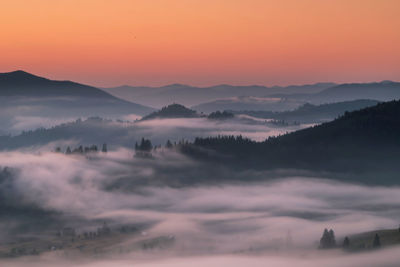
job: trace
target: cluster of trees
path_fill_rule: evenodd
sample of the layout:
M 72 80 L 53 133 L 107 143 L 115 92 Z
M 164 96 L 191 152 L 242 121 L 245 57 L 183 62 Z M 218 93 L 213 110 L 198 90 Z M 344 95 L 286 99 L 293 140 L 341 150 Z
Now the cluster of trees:
M 144 152 L 151 153 L 151 152 L 161 148 L 163 146 L 159 145 L 153 145 L 150 139 L 142 138 L 140 142 L 135 142 L 135 151 L 138 152 Z M 164 147 L 168 149 L 170 149 L 183 146 L 185 145 L 189 145 L 189 141 L 183 139 L 177 142 L 172 143 L 168 138 Z
M 153 145 L 150 139 L 142 138 L 140 142 L 135 142 L 135 156 L 142 157 L 152 157 L 152 152 L 154 152 L 162 148 L 162 145 Z M 176 149 L 181 148 L 185 146 L 189 146 L 189 141 L 183 139 L 178 142 L 173 142 L 173 143 L 169 140 L 167 140 L 165 146 L 164 144 L 164 148 L 168 149 L 172 149 L 174 148 Z
M 270 123 L 270 124 L 281 127 L 286 127 L 290 125 L 292 125 L 297 126 L 301 124 L 297 121 L 288 122 L 288 121 L 282 119 L 278 120 L 280 119 L 274 119 L 268 122 Z
M 326 229 L 325 228 L 322 236 L 320 240 L 320 243 L 319 248 L 322 249 L 326 249 L 335 248 L 337 247 L 334 230 L 330 229 L 330 230 Z M 380 236 L 376 233 L 373 238 L 371 247 L 374 249 L 380 248 L 381 246 Z M 342 248 L 346 250 L 350 250 L 351 248 L 351 244 L 350 240 L 348 236 L 346 236 L 343 241 Z M 366 244 L 362 243 L 357 245 L 359 246 L 358 247 L 354 247 L 351 249 L 365 249 L 365 245 Z
M 63 229 L 55 234 L 59 237 L 72 237 L 71 241 L 74 241 L 74 237 L 77 237 L 77 239 L 91 239 L 111 234 L 111 230 L 108 226 L 106 222 L 104 222 L 102 227 L 99 227 L 97 230 L 93 231 L 86 231 L 79 235 L 76 235 L 76 233 L 75 229 L 67 227 Z
M 220 112 L 222 111 L 218 111 L 210 113 L 207 117 L 209 119 L 222 120 L 234 118 L 234 114 L 230 112 L 226 111 Z
M 153 149 L 156 149 L 156 147 L 153 148 L 153 146 L 150 140 L 148 139 L 142 138 L 139 144 L 137 141 L 135 144 L 135 156 L 137 157 L 148 158 L 152 158 L 152 153 L 151 153 Z
M 83 154 L 97 152 L 99 151 L 97 145 L 86 146 L 84 147 L 81 145 L 73 149 L 69 146 L 66 148 L 65 153 L 66 155 L 75 154 Z M 105 152 L 109 151 L 107 149 L 107 145 L 105 142 L 102 146 L 101 152 L 107 153 Z M 55 152 L 60 153 L 64 153 L 61 148 L 62 147 L 56 147 Z
M 328 232 L 328 229 L 324 229 L 323 235 L 322 236 L 320 240 L 320 248 L 323 249 L 327 249 L 336 247 L 336 241 L 334 232 L 331 228 Z
M 138 152 L 151 152 L 151 151 L 153 148 L 153 146 L 150 140 L 148 139 L 142 138 L 139 144 L 137 141 L 135 144 L 135 151 Z

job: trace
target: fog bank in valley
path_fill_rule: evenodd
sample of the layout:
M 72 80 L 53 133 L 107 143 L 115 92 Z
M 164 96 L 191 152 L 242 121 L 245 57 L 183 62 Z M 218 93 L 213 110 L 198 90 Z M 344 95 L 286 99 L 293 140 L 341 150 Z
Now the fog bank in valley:
M 344 183 L 321 178 L 297 177 L 277 178 L 275 173 L 248 171 L 239 172 L 225 169 L 216 170 L 194 161 L 176 152 L 164 150 L 160 151 L 151 159 L 133 157 L 133 151 L 125 149 L 87 156 L 67 155 L 49 152 L 44 148 L 39 152 L 0 152 L 1 167 L 6 167 L 11 178 L 0 182 L 0 191 L 13 190 L 9 196 L 15 204 L 19 203 L 58 213 L 66 225 L 73 225 L 79 232 L 88 227 L 85 223 L 108 221 L 111 227 L 123 223 L 146 225 L 146 232 L 149 236 L 172 235 L 176 241 L 166 254 L 162 252 L 147 253 L 136 255 L 122 255 L 128 259 L 119 261 L 117 266 L 128 266 L 133 262 L 138 266 L 165 264 L 169 266 L 184 266 L 191 262 L 200 266 L 208 265 L 213 266 L 223 265 L 242 266 L 246 264 L 256 266 L 264 262 L 271 266 L 343 266 L 363 266 L 374 254 L 348 255 L 338 251 L 326 252 L 317 251 L 318 242 L 324 228 L 334 228 L 338 242 L 342 242 L 343 236 L 370 230 L 396 227 L 400 220 L 400 188 L 371 186 Z M 398 248 L 374 253 L 380 254 L 379 259 L 388 266 L 400 258 Z M 112 266 L 114 262 L 105 260 L 100 263 L 79 263 L 83 266 Z M 12 224 L 0 223 L 0 227 L 5 231 L 19 225 L 17 217 Z M 54 254 L 42 255 L 44 264 L 53 260 Z M 24 266 L 24 260 L 8 264 L 7 266 Z M 67 256 L 61 255 L 62 260 L 68 260 Z M 329 265 L 332 258 L 336 264 Z M 220 177 L 232 178 L 225 180 Z

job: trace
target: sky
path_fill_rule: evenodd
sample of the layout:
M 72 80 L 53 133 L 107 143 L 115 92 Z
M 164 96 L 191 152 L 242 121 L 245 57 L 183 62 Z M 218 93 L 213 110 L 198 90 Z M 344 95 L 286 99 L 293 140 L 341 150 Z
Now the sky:
M 400 80 L 400 1 L 395 0 L 188 0 L 19 0 L 2 0 L 0 11 L 0 73 L 20 69 L 53 79 L 72 80 L 101 87 L 119 86 L 124 84 L 156 86 L 177 83 L 204 86 L 224 83 L 242 85 L 254 84 L 267 85 L 278 85 L 299 84 L 330 81 L 335 82 L 364 82 L 386 80 Z

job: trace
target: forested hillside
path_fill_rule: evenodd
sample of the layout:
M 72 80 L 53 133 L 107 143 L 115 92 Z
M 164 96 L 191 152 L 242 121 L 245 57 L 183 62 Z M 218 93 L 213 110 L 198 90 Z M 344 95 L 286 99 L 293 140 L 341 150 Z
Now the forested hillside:
M 215 160 L 216 157 L 227 164 L 234 163 L 238 165 L 260 169 L 295 168 L 316 170 L 341 171 L 395 170 L 399 169 L 400 157 L 400 101 L 392 101 L 357 111 L 349 112 L 334 121 L 284 135 L 270 138 L 263 142 L 255 142 L 241 137 L 225 136 L 202 138 L 197 138 L 194 143 L 183 148 L 184 153 L 200 158 Z

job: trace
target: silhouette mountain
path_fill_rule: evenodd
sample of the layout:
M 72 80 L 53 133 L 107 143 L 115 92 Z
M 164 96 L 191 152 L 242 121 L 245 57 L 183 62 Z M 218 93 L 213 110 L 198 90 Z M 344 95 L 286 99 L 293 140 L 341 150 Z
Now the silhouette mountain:
M 20 70 L 15 72 L 0 73 L 0 109 L 12 108 L 20 106 L 29 107 L 30 111 L 29 116 L 43 116 L 48 117 L 57 114 L 62 114 L 68 116 L 106 115 L 117 114 L 136 114 L 143 115 L 151 112 L 155 109 L 120 99 L 94 87 L 69 81 L 57 81 L 44 78 Z M 13 116 L 26 116 L 27 114 L 12 113 Z
M 57 81 L 51 80 L 41 77 L 19 70 L 17 71 L 6 73 L 0 73 L 0 96 L 74 96 L 85 97 L 108 98 L 116 99 L 117 98 L 97 88 L 73 82 L 69 81 Z

